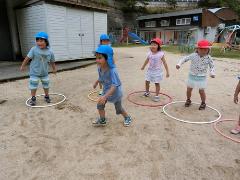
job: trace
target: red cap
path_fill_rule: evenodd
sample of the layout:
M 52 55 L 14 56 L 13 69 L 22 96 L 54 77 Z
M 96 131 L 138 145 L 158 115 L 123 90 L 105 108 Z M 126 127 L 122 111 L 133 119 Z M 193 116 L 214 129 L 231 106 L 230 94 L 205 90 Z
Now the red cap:
M 160 38 L 155 38 L 151 40 L 151 43 L 154 42 L 158 44 L 160 47 L 162 44 L 162 42 Z
M 197 44 L 197 48 L 208 49 L 211 47 L 211 43 L 207 40 L 200 40 Z

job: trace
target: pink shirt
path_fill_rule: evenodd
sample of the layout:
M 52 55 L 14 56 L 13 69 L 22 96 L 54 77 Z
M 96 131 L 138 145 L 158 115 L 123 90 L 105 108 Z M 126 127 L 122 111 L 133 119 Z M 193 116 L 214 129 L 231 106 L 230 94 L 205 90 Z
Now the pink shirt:
M 158 52 L 154 54 L 150 51 L 148 54 L 147 58 L 149 59 L 149 65 L 148 70 L 161 70 L 162 72 L 162 62 L 163 64 L 162 59 L 163 55 L 164 57 L 164 52 L 162 51 L 158 51 Z

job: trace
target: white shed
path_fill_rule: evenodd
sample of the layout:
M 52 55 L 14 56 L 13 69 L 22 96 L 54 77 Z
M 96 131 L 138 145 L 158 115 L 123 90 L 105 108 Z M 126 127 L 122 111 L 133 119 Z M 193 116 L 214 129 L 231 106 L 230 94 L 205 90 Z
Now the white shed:
M 40 1 L 40 2 L 33 4 L 27 6 L 17 10 L 17 19 L 22 55 L 26 56 L 31 47 L 34 46 L 35 42 L 34 36 L 37 32 L 42 31 L 46 31 L 49 35 L 49 40 L 51 48 L 55 55 L 57 61 L 62 61 L 79 59 L 90 58 L 94 57 L 94 52 L 99 43 L 99 36 L 103 33 L 107 33 L 107 12 L 103 10 L 99 10 L 80 7 L 74 6 L 75 7 L 68 6 L 64 4 L 54 4 L 44 1 Z

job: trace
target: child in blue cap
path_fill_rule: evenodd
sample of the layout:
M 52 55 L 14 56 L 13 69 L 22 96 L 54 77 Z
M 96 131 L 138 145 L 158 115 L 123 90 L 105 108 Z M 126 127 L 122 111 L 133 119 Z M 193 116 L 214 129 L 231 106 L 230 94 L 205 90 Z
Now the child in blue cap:
M 56 68 L 54 55 L 52 51 L 51 51 L 49 47 L 48 34 L 44 32 L 40 32 L 35 35 L 36 41 L 36 46 L 32 47 L 27 56 L 24 60 L 21 66 L 20 70 L 23 71 L 25 70 L 26 66 L 31 59 L 30 68 L 29 76 L 30 74 L 29 89 L 31 90 L 31 94 L 32 98 L 31 98 L 30 103 L 31 107 L 36 105 L 36 94 L 39 83 L 39 81 L 41 81 L 45 94 L 45 101 L 48 103 L 52 102 L 51 101 L 49 95 L 49 78 L 48 73 L 49 63 L 51 64 L 53 71 L 54 75 L 56 72 Z
M 110 43 L 110 39 L 108 35 L 106 34 L 101 34 L 100 37 L 100 42 L 99 46 L 103 45 L 107 45 L 111 46 Z M 99 95 L 102 95 L 103 91 L 102 90 L 102 85 L 103 84 L 99 83 L 98 82 L 100 89 Z M 113 52 L 113 50 L 111 55 L 113 58 L 114 53 Z M 113 61 L 115 64 L 114 60 Z M 95 86 L 94 89 L 96 88 Z
M 98 65 L 98 70 L 99 78 L 97 82 L 96 81 L 95 85 L 96 87 L 99 82 L 103 85 L 103 93 L 101 97 L 99 99 L 97 104 L 97 108 L 100 116 L 97 120 L 92 123 L 95 125 L 104 125 L 106 124 L 105 111 L 105 104 L 108 102 L 114 103 L 117 115 L 121 114 L 124 118 L 124 126 L 128 126 L 130 125 L 132 120 L 131 118 L 123 108 L 122 105 L 122 96 L 123 96 L 121 87 L 121 83 L 115 64 L 113 63 L 113 59 L 111 55 L 113 51 L 111 47 L 107 45 L 102 45 L 97 48 L 96 53 L 96 61 Z

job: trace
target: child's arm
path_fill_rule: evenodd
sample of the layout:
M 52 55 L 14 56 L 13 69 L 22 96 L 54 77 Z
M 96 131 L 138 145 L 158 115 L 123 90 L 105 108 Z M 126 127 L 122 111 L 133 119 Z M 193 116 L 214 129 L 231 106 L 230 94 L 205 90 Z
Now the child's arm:
M 30 58 L 28 57 L 26 57 L 23 62 L 20 68 L 21 71 L 24 71 L 26 67 L 26 66 L 30 60 Z
M 98 80 L 94 83 L 93 88 L 96 89 L 97 85 L 98 87 L 99 81 L 100 80 Z
M 51 62 L 50 65 L 51 63 L 52 70 L 55 75 L 57 71 L 55 62 Z
M 237 105 L 238 101 L 238 96 L 240 92 L 240 79 L 239 82 L 237 86 L 236 87 L 234 95 L 234 101 Z
M 166 71 L 166 77 L 169 77 L 169 71 L 167 63 L 165 57 L 163 55 L 162 60 L 162 61 Z
M 213 78 L 215 78 L 215 68 L 214 63 L 212 58 L 210 56 L 209 62 L 210 72 L 210 76 Z
M 141 69 L 142 70 L 144 70 L 145 66 L 148 64 L 149 60 L 148 58 L 147 58 L 144 63 Z
M 114 86 L 112 85 L 110 89 L 107 91 L 105 95 L 100 97 L 98 103 L 103 104 L 105 104 L 107 100 L 108 97 L 112 95 L 115 91 L 116 90 L 116 86 Z
M 180 69 L 181 65 L 189 61 L 189 59 L 190 61 L 192 57 L 192 53 L 191 55 L 185 57 L 181 59 L 180 60 L 176 66 L 176 69 Z

